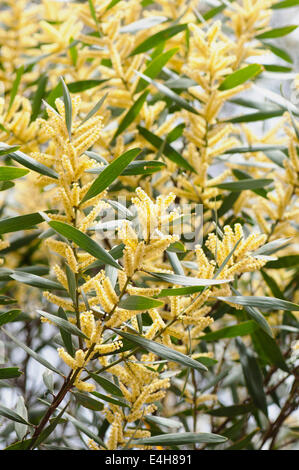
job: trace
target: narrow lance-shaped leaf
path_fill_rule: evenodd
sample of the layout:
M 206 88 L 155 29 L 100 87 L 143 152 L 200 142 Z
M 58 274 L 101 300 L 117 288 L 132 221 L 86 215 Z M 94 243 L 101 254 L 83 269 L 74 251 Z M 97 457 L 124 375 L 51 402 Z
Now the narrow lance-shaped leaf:
M 100 109 L 106 98 L 108 94 L 107 92 L 98 102 L 91 110 L 81 122 L 78 128 L 83 124 L 89 120 L 92 116 L 96 114 L 99 109 Z
M 141 96 L 137 99 L 121 121 L 114 135 L 112 140 L 115 140 L 117 136 L 123 133 L 130 125 L 133 122 L 140 112 L 146 99 L 149 92 L 147 89 Z
M 47 75 L 44 74 L 39 78 L 38 83 L 37 89 L 34 96 L 32 107 L 31 121 L 34 121 L 37 117 L 40 111 L 42 103 L 42 99 L 44 98 L 46 90 L 48 79 Z
M 272 329 L 266 320 L 261 312 L 255 307 L 247 305 L 245 306 L 244 304 L 244 308 L 250 317 L 251 318 L 258 324 L 265 333 L 271 337 L 273 337 Z M 238 296 L 241 297 L 241 295 L 237 290 L 232 287 L 233 292 Z
M 47 176 L 54 179 L 58 179 L 58 175 L 54 170 L 39 162 L 33 158 L 27 155 L 20 151 L 10 151 L 10 152 L 6 154 L 11 158 L 27 168 L 28 168 L 40 174 Z M 1 150 L 5 150 L 5 146 L 4 144 L 0 144 L 0 146 Z
M 153 17 L 143 18 L 141 19 L 133 22 L 120 28 L 119 31 L 121 33 L 135 33 L 142 30 L 147 29 L 154 26 L 164 22 L 167 21 L 167 17 L 163 16 L 151 16 Z
M 194 168 L 190 165 L 188 161 L 180 155 L 180 153 L 175 150 L 171 145 L 164 141 L 159 137 L 154 134 L 147 129 L 141 126 L 138 126 L 138 129 L 141 135 L 152 145 L 157 149 L 161 149 L 162 152 L 167 158 L 186 170 L 193 172 L 196 172 Z
M 0 326 L 1 326 L 7 323 L 14 322 L 20 315 L 22 310 L 16 309 L 5 312 L 1 313 L 0 314 Z
M 32 357 L 38 362 L 42 364 L 45 367 L 60 375 L 63 375 L 60 371 L 51 364 L 45 359 L 30 348 L 13 335 L 7 331 L 2 328 L 2 331 L 15 343 L 20 347 L 28 354 Z
M 0 222 L 0 234 L 15 232 L 21 230 L 31 229 L 34 225 L 44 222 L 44 218 L 38 213 L 30 214 L 3 219 Z
M 166 86 L 164 84 L 157 82 L 149 77 L 140 72 L 136 71 L 136 74 L 144 80 L 155 87 L 158 91 L 164 95 L 169 98 L 181 108 L 186 110 L 194 114 L 199 114 L 197 110 L 192 106 L 189 103 L 189 102 L 182 98 L 182 97 Z
M 192 444 L 197 443 L 201 443 L 218 444 L 227 441 L 227 438 L 220 435 L 209 433 L 201 433 L 186 432 L 182 433 L 172 433 L 153 436 L 152 437 L 133 440 L 132 443 L 136 445 L 153 445 L 172 446 Z
M 0 380 L 7 379 L 16 378 L 22 375 L 22 371 L 17 368 L 19 367 L 10 367 L 8 368 L 0 368 Z
M 25 176 L 29 171 L 25 169 L 21 168 L 13 167 L 3 166 L 1 167 L 0 168 L 0 181 L 7 181 Z
M 97 375 L 91 372 L 89 372 L 90 377 L 97 383 L 107 392 L 118 396 L 123 397 L 123 394 L 120 388 L 115 384 L 103 376 Z
M 262 179 L 255 178 L 257 179 L 249 178 L 251 179 L 245 179 L 238 181 L 229 182 L 225 183 L 221 183 L 217 185 L 214 186 L 221 189 L 223 189 L 232 191 L 251 190 L 261 188 L 263 188 L 268 185 L 272 183 L 274 181 L 271 179 L 260 178 Z
M 48 223 L 54 230 L 63 236 L 71 240 L 81 248 L 105 264 L 111 265 L 121 270 L 120 266 L 108 252 L 93 240 L 87 235 L 83 233 L 79 230 L 72 226 L 59 221 L 53 221 Z
M 24 399 L 21 395 L 18 399 L 16 406 L 16 411 L 18 415 L 22 417 L 25 421 L 28 421 L 28 414 L 27 409 L 25 405 Z M 20 440 L 24 438 L 28 430 L 28 426 L 24 423 L 16 422 L 15 425 L 15 430 L 17 435 Z
M 113 329 L 116 333 L 128 340 L 149 351 L 152 352 L 165 359 L 176 362 L 186 367 L 190 367 L 194 369 L 201 370 L 207 370 L 206 367 L 197 361 L 179 352 L 165 346 L 164 345 L 137 335 L 125 332 L 117 329 Z
M 10 409 L 2 405 L 0 405 L 0 415 L 5 417 L 13 421 L 27 425 L 30 425 L 30 423 L 17 413 Z
M 62 77 L 60 77 L 61 82 L 63 90 L 63 97 L 65 109 L 65 119 L 67 130 L 68 130 L 69 140 L 71 140 L 72 134 L 72 103 L 68 88 L 65 83 Z
M 132 295 L 127 297 L 119 302 L 118 307 L 121 308 L 131 310 L 138 310 L 142 311 L 163 306 L 164 302 L 148 297 L 144 296 Z
M 240 339 L 236 339 L 236 343 L 239 351 L 242 368 L 246 384 L 250 395 L 255 405 L 267 416 L 267 407 L 266 396 L 263 387 L 263 377 L 257 361 L 250 350 L 244 344 Z
M 153 79 L 157 77 L 161 71 L 162 69 L 166 64 L 173 56 L 177 51 L 178 53 L 178 48 L 174 48 L 157 56 L 150 62 L 146 68 L 143 73 L 147 76 Z M 143 91 L 143 89 L 147 87 L 148 83 L 142 79 L 140 79 L 137 86 L 135 93 L 139 93 L 139 92 Z
M 269 39 L 281 37 L 285 36 L 289 34 L 294 31 L 297 27 L 297 25 L 291 25 L 282 27 L 278 28 L 275 28 L 260 34 L 255 37 L 258 39 Z
M 96 196 L 105 190 L 109 185 L 115 181 L 115 180 L 123 171 L 133 159 L 135 159 L 140 152 L 139 148 L 129 150 L 120 156 L 107 166 L 103 170 L 93 183 L 83 198 L 81 202 L 84 202 Z
M 299 305 L 291 302 L 276 298 L 271 297 L 259 296 L 232 296 L 228 297 L 216 297 L 221 300 L 234 303 L 240 305 L 260 308 L 263 310 L 282 310 L 299 311 Z
M 248 80 L 251 79 L 263 71 L 263 66 L 262 66 L 258 64 L 251 64 L 233 73 L 226 77 L 219 87 L 219 90 L 223 91 L 226 90 L 234 88 L 242 84 Z
M 89 338 L 78 328 L 74 325 L 68 321 L 62 318 L 57 316 L 41 310 L 36 310 L 39 315 L 48 319 L 52 322 L 56 324 L 61 328 L 71 334 L 74 335 L 78 336 L 85 339 Z
M 272 365 L 276 366 L 285 371 L 288 372 L 289 370 L 281 351 L 275 339 L 266 334 L 263 330 L 259 329 L 251 333 L 254 347 L 259 356 L 260 356 L 262 360 L 264 356 L 265 360 Z
M 299 6 L 299 0 L 283 0 L 271 6 L 272 9 L 277 9 L 288 8 L 292 7 Z
M 131 56 L 142 53 L 154 48 L 165 41 L 181 32 L 186 30 L 188 24 L 179 24 L 181 25 L 176 25 L 169 28 L 163 30 L 157 33 L 146 39 L 133 50 L 130 55 Z
M 12 88 L 10 94 L 10 99 L 8 107 L 8 112 L 9 112 L 13 104 L 18 91 L 19 86 L 21 81 L 22 76 L 24 72 L 24 65 L 21 65 L 16 71 L 16 76 L 14 81 L 12 85 Z
M 161 273 L 149 272 L 152 276 L 163 281 L 178 285 L 187 286 L 208 286 L 212 285 L 225 284 L 233 280 L 231 279 L 223 279 L 219 280 L 215 279 L 203 279 L 186 276 L 179 275 L 175 274 Z
M 19 282 L 35 287 L 43 289 L 56 290 L 65 290 L 65 288 L 60 284 L 56 282 L 36 275 L 29 273 L 18 271 L 10 275 L 11 278 Z
M 68 353 L 73 357 L 75 352 L 74 349 L 71 333 L 64 328 L 60 327 L 60 334 L 65 347 Z M 68 322 L 68 319 L 66 314 L 62 307 L 59 307 L 58 312 L 58 316 L 62 319 Z
M 245 336 L 250 334 L 257 330 L 258 326 L 256 322 L 251 320 L 249 321 L 240 323 L 240 324 L 229 326 L 213 332 L 206 334 L 200 338 L 204 341 L 214 341 L 225 338 L 231 338 L 239 336 Z

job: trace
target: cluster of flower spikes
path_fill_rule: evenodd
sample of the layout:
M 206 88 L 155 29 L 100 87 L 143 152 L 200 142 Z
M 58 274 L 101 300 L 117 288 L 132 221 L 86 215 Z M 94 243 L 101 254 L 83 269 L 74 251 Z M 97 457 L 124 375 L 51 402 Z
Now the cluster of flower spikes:
M 77 350 L 74 357 L 70 356 L 63 348 L 59 348 L 58 352 L 63 361 L 73 370 L 74 386 L 83 391 L 93 391 L 95 387 L 90 383 L 80 379 L 82 373 L 87 364 L 96 356 L 102 367 L 110 373 L 117 377 L 123 395 L 130 405 L 128 409 L 110 403 L 104 410 L 105 415 L 111 426 L 107 447 L 114 450 L 120 445 L 129 445 L 132 437 L 146 437 L 150 435 L 147 429 L 132 427 L 133 423 L 156 411 L 157 407 L 154 403 L 163 399 L 167 389 L 170 385 L 169 379 L 161 377 L 156 364 L 157 357 L 153 353 L 143 354 L 139 361 L 135 355 L 123 356 L 123 365 L 119 364 L 114 365 L 110 363 L 109 355 L 117 354 L 117 350 L 121 347 L 121 341 L 117 339 L 109 341 L 108 330 L 114 327 L 123 326 L 129 320 L 133 328 L 138 328 L 136 315 L 142 311 L 130 310 L 117 307 L 124 294 L 154 295 L 159 293 L 160 288 L 139 288 L 134 286 L 134 275 L 150 266 L 153 259 L 158 260 L 167 248 L 178 237 L 165 235 L 160 231 L 162 222 L 172 220 L 174 213 L 165 213 L 175 196 L 172 194 L 167 197 L 159 197 L 155 204 L 139 187 L 133 202 L 137 208 L 139 218 L 142 228 L 142 241 L 138 241 L 137 235 L 129 223 L 125 223 L 118 235 L 125 245 L 123 258 L 124 270 L 118 272 L 118 289 L 121 293 L 117 294 L 109 277 L 102 271 L 92 277 L 86 277 L 84 282 L 80 288 L 85 294 L 90 310 L 83 310 L 80 314 L 80 327 L 82 331 L 89 339 L 85 341 L 85 348 Z M 165 324 L 156 308 L 148 311 L 153 323 L 144 334 L 146 338 L 151 339 L 156 336 L 159 331 L 165 329 Z M 163 339 L 167 338 L 170 344 L 170 332 L 164 331 Z M 60 300 L 54 299 L 58 305 Z M 69 321 L 74 321 L 70 315 Z M 151 368 L 146 367 L 147 363 Z

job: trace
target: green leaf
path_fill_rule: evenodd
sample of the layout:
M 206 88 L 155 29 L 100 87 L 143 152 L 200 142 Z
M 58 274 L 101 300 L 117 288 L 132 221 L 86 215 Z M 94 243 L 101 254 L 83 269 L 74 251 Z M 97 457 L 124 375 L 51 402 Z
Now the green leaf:
M 121 121 L 114 135 L 112 140 L 115 140 L 117 136 L 123 133 L 130 125 L 136 118 L 140 112 L 146 99 L 149 92 L 147 89 L 133 104 L 132 106 L 125 115 L 123 119 Z
M 105 264 L 108 264 L 117 268 L 117 269 L 121 269 L 120 265 L 119 265 L 109 253 L 88 236 L 79 230 L 72 226 L 59 221 L 53 221 L 48 223 L 55 231 L 67 238 L 71 240 L 81 248 Z
M 201 337 L 201 340 L 206 341 L 214 341 L 225 338 L 233 338 L 239 336 L 244 336 L 248 335 L 252 333 L 259 328 L 255 321 L 250 320 L 236 325 L 226 327 L 211 333 L 208 333 Z
M 42 376 L 43 377 L 43 381 L 48 390 L 53 394 L 54 394 L 54 379 L 53 372 L 48 370 L 45 370 Z
M 233 417 L 253 412 L 254 408 L 253 404 L 243 404 L 241 405 L 224 406 L 212 410 L 208 410 L 207 413 L 212 416 L 221 417 Z
M 47 176 L 54 179 L 58 179 L 58 175 L 53 169 L 49 168 L 45 165 L 37 161 L 36 160 L 20 151 L 12 151 L 7 154 L 10 158 L 11 158 L 16 161 L 23 166 L 32 170 L 40 174 Z M 0 148 L 3 149 L 2 145 L 0 143 Z
M 51 280 L 29 273 L 20 271 L 15 272 L 9 276 L 16 281 L 35 287 L 37 287 L 42 289 L 57 290 L 65 290 L 65 288 L 60 284 Z
M 15 186 L 16 185 L 12 182 L 10 181 L 6 181 L 4 182 L 0 182 L 0 191 L 3 191 L 11 188 Z
M 299 6 L 299 0 L 284 0 L 271 6 L 272 9 L 279 9 L 292 7 L 297 6 Z
M 106 447 L 103 441 L 95 434 L 91 431 L 90 431 L 89 427 L 84 424 L 80 421 L 75 418 L 68 413 L 65 413 L 65 415 L 72 424 L 74 424 L 74 426 L 80 430 L 86 435 L 92 439 L 101 446 L 103 446 L 105 449 Z
M 190 105 L 189 102 L 184 99 L 165 85 L 161 83 L 155 81 L 148 77 L 142 73 L 136 71 L 136 74 L 144 80 L 155 87 L 158 91 L 164 95 L 169 98 L 180 107 L 180 108 L 185 109 L 190 112 L 197 115 L 199 114 L 197 110 Z
M 77 392 L 78 391 L 72 393 L 75 395 L 75 396 L 78 403 L 84 407 L 91 410 L 96 411 L 102 411 L 104 407 L 103 403 L 98 400 L 96 400 L 88 395 L 87 393 Z
M 34 225 L 44 222 L 44 218 L 38 213 L 33 213 L 31 214 L 3 219 L 0 222 L 0 234 L 15 232 L 21 230 L 31 229 Z
M 227 438 L 216 434 L 208 433 L 201 433 L 186 432 L 182 433 L 172 433 L 153 436 L 146 438 L 134 440 L 133 439 L 132 444 L 139 445 L 149 445 L 174 446 L 191 444 L 196 443 L 202 443 L 217 444 L 222 443 L 227 441 Z
M 6 451 L 13 450 L 28 450 L 32 442 L 32 439 L 26 439 L 28 440 L 19 441 L 10 445 L 4 449 L 2 450 L 8 450 Z
M 236 339 L 236 343 L 239 351 L 240 356 L 240 360 L 246 384 L 248 391 L 252 399 L 254 404 L 267 416 L 267 407 L 266 396 L 263 387 L 263 377 L 257 361 L 253 355 L 251 351 L 240 339 Z
M 272 269 L 291 268 L 295 267 L 299 265 L 299 255 L 291 255 L 283 256 L 276 260 L 270 261 L 269 260 L 263 268 Z M 0 225 L 1 227 L 1 223 L 0 221 Z
M 21 423 L 26 425 L 30 425 L 30 423 L 21 416 L 12 410 L 2 405 L 0 405 L 0 415 L 5 417 L 16 422 Z
M 145 52 L 156 47 L 160 44 L 166 41 L 170 38 L 187 29 L 187 24 L 179 24 L 160 31 L 157 33 L 146 39 L 133 50 L 130 55 L 131 56 Z
M 37 89 L 34 95 L 33 103 L 32 104 L 32 108 L 31 121 L 35 121 L 39 114 L 41 108 L 42 102 L 42 100 L 45 96 L 46 88 L 48 80 L 48 79 L 47 75 L 43 74 L 44 75 L 41 75 L 38 81 L 38 84 Z
M 89 80 L 85 80 L 67 83 L 66 85 L 70 93 L 79 93 L 86 90 L 91 89 L 100 85 L 108 81 L 105 79 L 91 79 Z M 47 104 L 53 107 L 55 104 L 55 100 L 59 97 L 63 96 L 63 92 L 62 83 L 60 82 L 52 89 L 47 98 Z
M 21 310 L 18 310 L 14 309 L 16 310 L 11 310 L 7 312 L 1 313 L 0 314 L 0 326 L 1 326 L 7 323 L 14 322 L 18 317 L 21 313 Z
M 18 145 L 10 146 L 6 144 L 4 144 L 5 146 L 1 148 L 0 152 L 0 156 L 4 156 L 9 154 L 9 153 L 19 149 L 21 147 Z
M 262 352 L 261 357 L 265 357 L 268 363 L 274 365 L 287 372 L 289 371 L 288 367 L 285 361 L 280 349 L 275 340 L 267 335 L 263 330 L 259 329 L 252 333 L 253 344 L 256 348 L 257 353 Z
M 20 416 L 26 421 L 28 421 L 28 413 L 25 404 L 24 399 L 21 395 L 18 399 L 16 406 L 16 413 Z M 22 440 L 25 436 L 27 434 L 28 428 L 27 424 L 16 422 L 15 425 L 15 430 L 18 437 L 18 439 Z
M 182 423 L 179 422 L 173 419 L 158 416 L 152 415 L 154 416 L 148 415 L 150 416 L 146 416 L 145 419 L 147 422 L 152 423 L 155 425 L 162 426 L 164 426 L 171 429 L 174 428 L 178 428 L 182 427 Z
M 42 364 L 45 367 L 62 376 L 63 374 L 51 364 L 41 356 L 31 349 L 26 345 L 23 343 L 11 333 L 7 331 L 2 328 L 2 331 L 15 343 L 20 347 L 28 354 L 32 357 L 38 362 Z
M 273 29 L 260 34 L 255 37 L 258 39 L 269 39 L 281 37 L 285 36 L 289 34 L 293 31 L 299 26 L 295 25 L 289 25 L 291 26 L 287 26 Z
M 259 308 L 263 310 L 280 310 L 299 311 L 299 305 L 280 299 L 271 297 L 257 296 L 232 296 L 230 297 L 216 297 L 220 300 L 231 302 L 239 305 Z
M 274 297 L 281 298 L 279 299 L 284 299 L 284 296 L 278 285 L 274 279 L 265 272 L 266 271 L 261 270 L 261 273 L 263 278 L 270 290 Z
M 232 279 L 227 280 L 223 279 L 219 280 L 215 279 L 203 279 L 192 277 L 179 275 L 175 274 L 161 273 L 149 272 L 152 276 L 162 281 L 177 285 L 188 286 L 209 286 L 228 283 Z
M 250 190 L 254 189 L 263 188 L 273 182 L 273 180 L 271 179 L 256 178 L 256 179 L 251 178 L 249 179 L 244 179 L 239 181 L 235 181 L 226 183 L 221 183 L 217 185 L 213 186 L 215 187 L 226 190 L 235 191 Z
M 107 396 L 95 391 L 96 392 L 91 392 L 93 395 L 103 400 L 104 401 L 114 404 L 118 406 L 124 407 L 128 407 L 130 406 L 128 402 L 124 399 L 120 397 L 117 397 L 115 398 L 111 396 Z
M 130 295 L 118 303 L 118 307 L 121 308 L 129 310 L 137 310 L 144 311 L 149 309 L 156 308 L 160 307 L 164 305 L 164 302 L 148 297 L 144 296 L 132 295 Z
M 22 168 L 3 166 L 1 167 L 0 168 L 0 181 L 6 181 L 14 179 L 19 178 L 29 173 L 29 171 Z
M 106 11 L 110 10 L 111 8 L 115 6 L 115 5 L 121 1 L 122 0 L 111 0 L 111 1 L 108 5 L 106 9 Z
M 169 144 L 145 128 L 141 126 L 137 126 L 140 133 L 147 141 L 157 149 L 162 149 L 162 153 L 170 160 L 177 164 L 179 167 L 183 167 L 185 169 L 196 173 L 195 169 Z
M 23 372 L 16 367 L 12 367 L 8 368 L 0 368 L 0 380 L 5 379 L 16 378 L 22 375 Z
M 61 85 L 62 83 L 63 93 L 63 98 L 65 109 L 65 118 L 66 126 L 68 131 L 69 139 L 71 142 L 72 132 L 72 103 L 68 88 L 65 83 L 62 77 L 60 77 Z
M 68 291 L 71 298 L 75 306 L 77 303 L 77 288 L 76 277 L 74 273 L 67 264 L 65 264 L 66 274 L 68 285 Z
M 279 110 L 268 111 L 264 111 L 256 112 L 248 114 L 243 114 L 239 116 L 227 119 L 226 121 L 228 121 L 231 123 L 255 122 L 260 121 L 267 120 L 273 118 L 278 117 L 283 115 L 285 111 L 283 109 L 279 109 Z
M 71 335 L 66 329 L 62 328 L 60 328 L 60 334 L 63 342 L 68 353 L 69 353 L 73 358 L 75 353 Z M 58 312 L 58 316 L 65 321 L 68 322 L 68 319 L 66 314 L 62 307 L 59 307 Z
M 117 329 L 113 329 L 116 333 L 128 340 L 147 350 L 156 354 L 164 359 L 176 362 L 186 367 L 190 367 L 194 369 L 201 370 L 207 370 L 206 367 L 197 361 L 179 352 L 167 347 L 164 345 L 134 334 L 128 333 Z
M 95 374 L 91 372 L 88 372 L 91 378 L 97 383 L 107 392 L 113 395 L 117 395 L 118 396 L 123 397 L 123 394 L 120 388 L 115 384 L 111 381 L 102 376 Z
M 78 128 L 87 121 L 93 116 L 94 116 L 101 107 L 105 100 L 108 94 L 107 92 L 97 103 L 86 116 L 81 122 Z
M 240 85 L 259 74 L 263 71 L 263 66 L 259 64 L 251 64 L 241 69 L 234 72 L 226 77 L 219 87 L 220 91 L 228 90 L 236 87 Z
M 16 76 L 14 81 L 12 85 L 12 88 L 10 94 L 10 99 L 7 112 L 9 112 L 13 104 L 18 91 L 19 86 L 21 81 L 21 78 L 24 72 L 24 65 L 21 65 L 16 71 Z
M 293 59 L 292 58 L 286 51 L 282 49 L 277 47 L 276 45 L 270 44 L 266 42 L 263 42 L 263 43 L 272 53 L 289 63 L 293 63 Z
M 293 68 L 280 65 L 272 64 L 264 64 L 263 66 L 265 70 L 265 71 L 275 73 L 287 73 L 292 72 L 292 69 Z
M 93 183 L 84 197 L 81 202 L 84 202 L 96 196 L 105 190 L 123 171 L 133 159 L 137 157 L 140 152 L 139 148 L 129 150 L 120 156 L 107 166 L 103 170 Z
M 190 295 L 191 294 L 202 291 L 203 290 L 203 286 L 190 286 L 188 287 L 178 288 L 174 288 L 162 289 L 160 293 L 156 296 L 159 298 L 170 296 Z
M 75 335 L 85 339 L 89 339 L 88 338 L 81 330 L 71 323 L 69 321 L 57 316 L 41 310 L 36 310 L 39 315 L 48 319 L 52 322 L 57 325 L 62 329 L 72 335 Z
M 254 256 L 259 255 L 270 255 L 274 253 L 287 246 L 288 242 L 292 239 L 290 238 L 280 238 L 282 239 L 277 239 L 262 246 L 253 253 Z
M 163 68 L 167 63 L 179 49 L 180 48 L 173 48 L 161 54 L 156 57 L 150 62 L 146 68 L 143 73 L 152 79 L 155 79 L 159 74 Z M 145 80 L 141 79 L 140 79 L 136 88 L 135 93 L 138 93 L 142 91 L 146 88 L 148 84 Z
M 167 166 L 164 162 L 153 160 L 154 161 L 146 160 L 139 160 L 137 161 L 131 162 L 128 166 L 121 174 L 122 176 L 135 175 L 147 175 L 152 174 L 161 170 Z
M 94 20 L 96 24 L 97 25 L 98 25 L 98 21 L 97 19 L 96 12 L 93 2 L 93 0 L 88 0 L 90 12 L 92 17 Z
M 166 167 L 166 163 L 154 160 L 153 161 L 147 160 L 138 160 L 132 162 L 122 171 L 121 176 L 136 175 L 147 175 L 152 174 L 161 170 Z M 98 168 L 93 168 L 85 172 L 95 174 L 100 174 L 104 171 L 105 167 Z
M 164 16 L 151 16 L 149 17 L 143 18 L 140 20 L 135 21 L 131 23 L 120 28 L 119 31 L 121 33 L 131 33 L 135 34 L 135 33 L 145 29 L 149 29 L 150 28 L 166 21 L 168 19 Z

